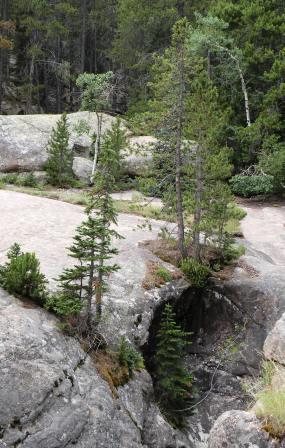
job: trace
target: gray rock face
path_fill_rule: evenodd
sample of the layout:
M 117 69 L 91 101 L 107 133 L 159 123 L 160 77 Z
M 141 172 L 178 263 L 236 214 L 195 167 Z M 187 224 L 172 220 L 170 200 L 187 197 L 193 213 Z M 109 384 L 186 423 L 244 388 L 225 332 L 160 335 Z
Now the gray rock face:
M 217 420 L 210 433 L 209 439 L 208 448 L 273 448 L 278 446 L 274 441 L 270 440 L 269 435 L 261 429 L 261 425 L 255 415 L 244 411 L 230 411 L 225 413 Z
M 46 147 L 52 131 L 59 119 L 60 115 L 54 115 L 37 114 L 33 115 L 8 115 L 0 116 L 0 172 L 35 171 L 42 169 L 47 159 Z M 91 135 L 97 132 L 97 121 L 95 113 L 83 112 L 76 112 L 68 115 L 69 128 L 70 132 L 70 147 L 73 148 L 75 156 L 74 167 L 74 171 L 77 177 L 84 180 L 88 178 L 89 169 L 91 162 L 89 159 L 89 154 L 92 143 Z M 140 137 L 131 137 L 124 154 L 124 170 L 129 176 L 142 175 L 146 174 L 152 161 L 151 148 L 156 139 L 150 136 Z M 116 118 L 103 113 L 102 133 L 104 134 L 111 126 Z M 89 135 L 79 135 L 76 131 L 76 127 L 82 121 L 86 121 L 90 130 Z M 124 122 L 122 122 L 122 126 L 126 129 Z
M 267 337 L 265 341 L 264 348 L 264 353 L 266 358 L 277 362 L 285 366 L 285 312 L 282 317 L 278 320 L 274 327 Z
M 47 159 L 46 147 L 52 130 L 61 115 L 41 115 L 22 115 L 0 116 L 0 172 L 25 171 L 29 171 L 40 170 L 43 166 Z M 84 120 L 87 122 L 91 133 L 97 132 L 97 121 L 94 113 L 84 112 L 76 112 L 68 115 L 68 121 L 70 125 L 70 145 L 78 151 L 82 150 L 85 156 L 85 148 L 91 146 L 91 138 L 86 135 L 82 136 L 78 136 L 74 127 Z M 102 133 L 110 128 L 115 118 L 103 113 Z
M 125 152 L 124 163 L 124 169 L 127 174 L 131 176 L 144 176 L 148 171 L 151 165 L 152 161 L 152 148 L 158 140 L 151 136 L 140 136 L 136 137 L 131 137 L 129 141 L 129 149 Z
M 119 389 L 119 399 L 114 399 L 107 383 L 99 376 L 93 363 L 74 339 L 63 336 L 57 328 L 57 320 L 46 312 L 29 303 L 20 302 L 0 290 L 0 403 L 0 423 L 1 429 L 0 442 L 7 447 L 38 448 L 61 448 L 65 447 L 90 448 L 121 448 L 172 447 L 191 446 L 183 443 L 183 437 L 174 432 L 164 420 L 152 401 L 153 392 L 151 379 L 145 371 L 135 373 L 134 378 L 126 386 Z M 153 444 L 145 444 L 144 437 L 151 438 Z M 158 438 L 161 430 L 165 433 L 163 441 Z M 157 436 L 155 421 L 159 422 Z M 148 418 L 150 411 L 153 417 L 150 422 Z
M 82 157 L 74 157 L 73 162 L 73 166 L 72 168 L 75 176 L 79 179 L 84 181 L 88 181 L 90 178 L 92 171 L 93 164 L 92 161 Z

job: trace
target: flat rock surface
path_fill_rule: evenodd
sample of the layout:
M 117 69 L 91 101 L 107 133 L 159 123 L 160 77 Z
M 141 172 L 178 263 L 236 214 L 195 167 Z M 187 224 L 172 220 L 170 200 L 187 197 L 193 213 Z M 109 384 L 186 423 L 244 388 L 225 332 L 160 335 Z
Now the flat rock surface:
M 256 205 L 243 207 L 247 213 L 247 215 L 242 222 L 242 228 L 245 238 L 254 248 L 254 249 L 262 252 L 272 259 L 273 263 L 285 266 L 285 205 L 278 206 Z
M 75 261 L 68 256 L 67 248 L 71 243 L 77 226 L 81 223 L 84 218 L 83 208 L 79 206 L 44 198 L 39 198 L 19 193 L 0 190 L 0 264 L 5 260 L 6 252 L 13 243 L 17 242 L 22 245 L 23 250 L 35 252 L 40 260 L 42 271 L 50 281 L 51 289 L 56 287 L 55 279 L 65 267 L 72 266 Z M 118 231 L 125 239 L 113 241 L 119 250 L 119 254 L 116 258 L 116 262 L 120 265 L 121 269 L 109 277 L 109 292 L 105 297 L 105 305 L 104 334 L 109 342 L 117 343 L 124 334 L 132 335 L 134 340 L 142 345 L 147 340 L 149 322 L 150 322 L 155 304 L 159 301 L 160 297 L 146 292 L 141 286 L 146 273 L 146 261 L 156 259 L 150 252 L 138 245 L 141 240 L 156 238 L 162 223 L 158 221 L 152 221 L 151 229 L 146 227 L 140 228 L 145 222 L 145 218 L 120 213 L 118 220 Z M 179 294 L 179 288 L 173 294 Z

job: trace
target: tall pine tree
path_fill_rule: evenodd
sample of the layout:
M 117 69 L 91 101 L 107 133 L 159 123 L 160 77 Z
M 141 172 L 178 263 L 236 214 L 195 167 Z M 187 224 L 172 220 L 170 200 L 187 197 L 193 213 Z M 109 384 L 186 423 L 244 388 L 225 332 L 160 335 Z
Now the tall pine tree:
M 111 194 L 115 184 L 115 173 L 119 170 L 121 143 L 124 139 L 118 128 L 119 121 L 106 135 L 102 143 L 102 148 L 100 160 L 100 168 L 94 176 L 94 186 L 89 198 L 89 203 L 85 210 L 86 218 L 77 229 L 72 245 L 69 249 L 69 255 L 77 261 L 73 268 L 65 269 L 63 273 L 59 278 L 61 293 L 58 297 L 54 297 L 49 306 L 61 314 L 68 315 L 68 308 L 71 312 L 79 312 L 82 308 L 85 312 L 87 330 L 91 330 L 93 322 L 99 324 L 102 314 L 102 303 L 103 295 L 107 288 L 106 279 L 111 273 L 116 271 L 120 268 L 112 259 L 118 252 L 111 241 L 115 238 L 123 238 L 111 227 L 117 224 L 117 216 Z M 97 304 L 93 312 L 93 298 Z

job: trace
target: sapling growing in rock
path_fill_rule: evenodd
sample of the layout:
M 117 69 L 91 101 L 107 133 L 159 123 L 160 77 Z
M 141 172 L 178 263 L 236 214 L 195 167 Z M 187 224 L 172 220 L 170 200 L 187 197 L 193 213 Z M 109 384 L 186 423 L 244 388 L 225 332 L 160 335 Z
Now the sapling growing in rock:
M 185 354 L 185 349 L 189 343 L 189 337 L 191 333 L 183 331 L 180 326 L 176 323 L 176 317 L 171 305 L 167 304 L 163 312 L 157 337 L 157 344 L 155 356 L 155 388 L 157 397 L 162 410 L 170 421 L 176 426 L 183 426 L 185 414 L 191 398 L 192 377 L 187 371 L 184 365 L 183 358 Z

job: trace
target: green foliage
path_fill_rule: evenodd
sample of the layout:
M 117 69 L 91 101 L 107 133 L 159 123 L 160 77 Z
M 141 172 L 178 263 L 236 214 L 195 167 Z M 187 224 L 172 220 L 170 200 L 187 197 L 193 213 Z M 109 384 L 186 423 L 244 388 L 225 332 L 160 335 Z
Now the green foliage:
M 181 328 L 175 321 L 175 315 L 172 309 L 171 305 L 167 304 L 163 312 L 157 337 L 157 343 L 155 357 L 155 391 L 161 408 L 170 422 L 176 426 L 183 426 L 185 415 L 187 415 L 187 407 L 189 406 L 192 381 L 192 376 L 188 374 L 184 366 L 183 359 L 186 347 L 190 342 L 187 340 L 191 333 L 184 332 Z
M 260 167 L 269 175 L 273 177 L 273 183 L 274 191 L 281 194 L 284 194 L 285 184 L 285 145 L 281 143 L 277 143 L 275 138 L 269 139 L 264 144 L 264 150 L 260 158 Z
M 20 247 L 16 242 L 10 249 L 7 255 L 8 261 L 5 265 L 0 267 L 0 285 L 10 293 L 19 295 L 19 296 L 31 299 L 43 305 L 47 295 L 46 288 L 47 281 L 44 275 L 40 271 L 40 265 L 39 261 L 34 253 L 26 253 L 22 252 Z
M 93 178 L 94 186 L 89 196 L 87 206 L 85 210 L 86 218 L 77 229 L 72 244 L 69 249 L 69 255 L 77 261 L 73 268 L 65 269 L 59 279 L 61 292 L 59 305 L 66 314 L 69 301 L 76 309 L 79 302 L 86 313 L 87 324 L 90 328 L 92 322 L 92 307 L 93 297 L 96 296 L 96 324 L 101 319 L 102 311 L 102 298 L 107 287 L 106 278 L 113 272 L 118 270 L 119 266 L 110 260 L 119 252 L 112 244 L 112 240 L 116 238 L 123 238 L 111 226 L 117 224 L 117 216 L 111 195 L 115 184 L 115 175 L 120 165 L 120 152 L 123 140 L 118 121 L 106 136 L 103 141 L 99 164 L 100 168 Z
M 221 256 L 221 261 L 225 264 L 229 264 L 234 261 L 236 260 L 245 254 L 245 247 L 241 245 L 237 244 L 234 243 L 234 239 L 229 235 L 226 235 L 225 239 L 224 240 L 224 245 L 223 250 Z
M 6 174 L 2 179 L 4 183 L 14 185 L 12 184 L 17 184 L 18 178 L 18 174 Z
M 106 131 L 102 139 L 100 155 L 99 156 L 99 167 L 104 170 L 113 175 L 115 182 L 112 188 L 116 188 L 117 182 L 121 179 L 122 175 L 123 165 L 122 161 L 123 157 L 123 153 L 128 147 L 128 140 L 126 130 L 122 128 L 122 123 L 120 119 L 116 119 L 112 124 L 110 129 Z
M 250 197 L 260 195 L 268 195 L 274 192 L 274 180 L 273 176 L 267 175 L 256 175 L 250 176 L 236 175 L 230 179 L 230 185 L 233 193 L 239 196 Z
M 195 287 L 200 288 L 206 287 L 207 281 L 211 273 L 210 269 L 193 258 L 188 258 L 183 260 L 182 261 L 180 267 L 182 271 L 185 275 Z
M 83 92 L 82 95 L 82 101 L 81 106 L 82 110 L 85 110 L 93 112 L 98 112 L 107 111 L 110 105 L 112 89 L 113 72 L 110 71 L 105 73 L 101 74 L 86 73 L 79 75 L 76 81 L 77 86 L 81 88 Z
M 166 268 L 162 267 L 160 267 L 155 271 L 155 275 L 156 275 L 164 280 L 166 283 L 172 281 L 172 277 L 171 272 L 169 272 Z
M 31 172 L 22 178 L 20 177 L 17 178 L 16 185 L 35 188 L 38 186 L 38 183 L 34 173 Z
M 45 168 L 47 173 L 48 181 L 51 185 L 62 187 L 67 187 L 74 179 L 72 168 L 73 156 L 72 151 L 69 147 L 69 138 L 70 136 L 68 126 L 67 116 L 65 112 L 58 121 L 55 128 L 53 130 L 47 147 L 48 159 Z
M 68 295 L 63 293 L 58 292 L 57 294 L 51 295 L 46 299 L 45 308 L 52 311 L 59 316 L 66 317 L 76 315 L 78 315 L 82 309 L 83 305 L 82 302 L 72 295 Z
M 121 365 L 127 367 L 129 370 L 130 374 L 131 374 L 133 370 L 139 369 L 143 369 L 144 367 L 144 361 L 142 355 L 136 350 L 127 342 L 125 337 L 122 337 L 120 345 L 119 354 L 119 361 Z

